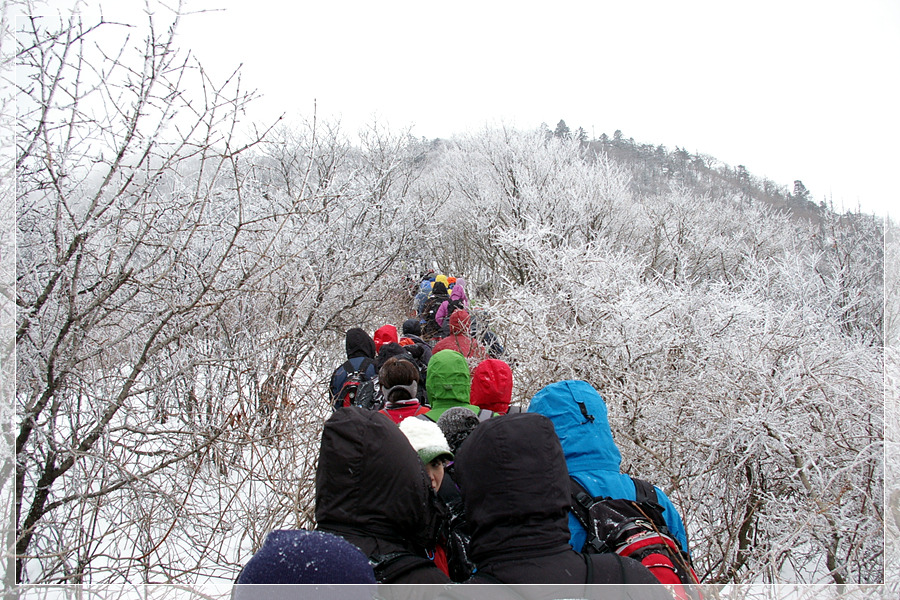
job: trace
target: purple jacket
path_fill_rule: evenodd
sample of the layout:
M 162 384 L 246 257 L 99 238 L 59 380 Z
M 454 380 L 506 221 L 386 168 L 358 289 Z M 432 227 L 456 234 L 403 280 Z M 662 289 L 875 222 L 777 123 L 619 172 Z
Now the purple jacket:
M 469 303 L 463 285 L 457 282 L 454 286 L 450 293 L 450 300 L 463 300 L 463 306 L 467 311 L 469 308 Z M 444 301 L 435 314 L 435 319 L 439 326 L 444 327 L 448 309 L 449 301 Z

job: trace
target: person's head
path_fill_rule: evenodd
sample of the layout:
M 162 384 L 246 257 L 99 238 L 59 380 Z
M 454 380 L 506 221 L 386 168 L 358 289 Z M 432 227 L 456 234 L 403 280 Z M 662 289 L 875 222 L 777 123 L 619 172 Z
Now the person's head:
M 447 276 L 443 274 L 438 274 L 435 278 L 435 285 L 439 283 L 443 285 L 446 289 L 447 284 L 448 286 L 448 281 L 449 281 Z
M 411 354 L 407 351 L 406 347 L 397 342 L 388 342 L 381 346 L 375 361 L 376 365 L 376 369 L 380 372 L 380 370 L 389 359 L 393 357 L 399 357 L 411 360 L 412 358 Z
M 511 399 L 513 385 L 511 368 L 506 362 L 496 359 L 486 359 L 479 363 L 475 368 L 472 375 L 471 394 L 471 403 L 484 409 L 503 414 L 508 412 Z
M 457 282 L 450 292 L 450 300 L 467 300 L 467 298 L 464 287 L 463 283 Z
M 510 532 L 528 530 L 541 531 L 565 543 L 568 538 L 568 513 L 571 500 L 569 477 L 564 455 L 552 423 L 543 415 L 520 413 L 489 419 L 480 423 L 460 447 L 454 461 L 455 479 L 462 493 L 466 516 L 472 530 L 473 559 L 479 564 L 478 553 L 484 549 L 481 540 L 497 536 L 497 532 L 506 530 Z
M 606 404 L 600 393 L 587 382 L 580 380 L 564 380 L 547 385 L 536 393 L 529 402 L 528 412 L 544 415 L 551 420 L 567 458 L 570 470 L 575 471 L 591 471 L 599 469 L 610 471 L 620 471 L 621 455 L 614 441 L 608 418 L 608 412 Z
M 441 281 L 436 281 L 432 288 L 432 295 L 436 296 L 441 295 L 447 295 L 447 288 L 445 283 Z
M 326 532 L 301 530 L 274 530 L 268 534 L 262 546 L 243 567 L 237 579 L 236 584 L 373 584 L 377 581 L 368 559 L 357 547 L 340 537 Z M 249 590 L 241 596 L 251 597 Z
M 367 332 L 357 327 L 349 329 L 346 333 L 345 346 L 348 359 L 362 357 L 375 358 L 376 352 L 375 342 Z
M 380 352 L 381 347 L 385 344 L 390 343 L 398 343 L 398 335 L 396 327 L 391 324 L 387 324 L 375 331 L 374 337 L 374 341 L 376 352 Z
M 426 380 L 427 397 L 432 407 L 430 414 L 437 420 L 445 410 L 455 405 L 469 405 L 471 389 L 471 377 L 467 361 L 462 354 L 454 350 L 447 349 L 434 353 L 428 364 L 428 372 Z
M 422 336 L 421 324 L 419 320 L 414 318 L 411 318 L 404 321 L 402 325 L 402 333 L 406 335 Z
M 384 414 L 355 407 L 336 410 L 324 425 L 315 482 L 316 497 L 315 516 L 318 529 L 338 533 L 348 531 L 360 535 L 377 538 L 402 539 L 413 549 L 431 548 L 435 540 L 439 515 L 436 508 L 433 487 L 420 459 L 396 424 Z
M 478 425 L 480 421 L 478 416 L 468 408 L 457 406 L 446 410 L 440 417 L 437 422 L 438 427 L 440 428 L 452 452 L 455 454 L 465 440 Z
M 449 329 L 451 334 L 458 335 L 469 335 L 471 331 L 471 318 L 469 313 L 464 309 L 457 309 L 451 314 L 449 321 Z
M 416 398 L 419 379 L 419 372 L 417 367 L 408 360 L 393 355 L 384 364 L 379 371 L 379 380 L 384 398 L 388 402 L 392 402 Z
M 445 465 L 453 459 L 453 454 L 440 428 L 433 421 L 409 417 L 400 422 L 400 430 L 405 434 L 411 445 L 416 451 L 425 467 L 434 490 L 439 489 L 443 479 Z

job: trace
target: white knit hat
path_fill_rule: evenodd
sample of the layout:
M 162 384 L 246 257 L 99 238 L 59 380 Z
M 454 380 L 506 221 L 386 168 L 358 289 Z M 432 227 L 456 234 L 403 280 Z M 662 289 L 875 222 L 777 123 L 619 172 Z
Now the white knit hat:
M 430 420 L 426 420 L 414 417 L 409 417 L 400 422 L 400 428 L 418 454 L 423 463 L 427 464 L 436 458 L 442 456 L 452 459 L 453 455 L 443 434 L 437 424 Z

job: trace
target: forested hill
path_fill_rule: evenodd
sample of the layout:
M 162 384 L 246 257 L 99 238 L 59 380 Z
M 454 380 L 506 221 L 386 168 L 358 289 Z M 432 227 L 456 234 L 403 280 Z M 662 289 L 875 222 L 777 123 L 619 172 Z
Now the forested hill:
M 249 97 L 231 84 L 210 89 L 202 71 L 187 69 L 162 30 L 137 55 L 108 51 L 92 68 L 105 79 L 89 86 L 75 75 L 91 45 L 36 27 L 18 57 L 23 90 L 17 126 L 16 337 L 3 359 L 16 368 L 16 456 L 4 465 L 15 477 L 18 578 L 31 583 L 229 582 L 269 530 L 311 525 L 320 426 L 330 413 L 325 383 L 343 357 L 344 331 L 399 323 L 410 307 L 404 281 L 429 266 L 466 279 L 472 303 L 504 343 L 514 362 L 514 402 L 523 405 L 544 385 L 565 378 L 586 379 L 605 396 L 625 470 L 661 485 L 685 516 L 697 573 L 707 582 L 875 582 L 883 578 L 883 353 L 885 323 L 897 314 L 892 295 L 883 311 L 883 225 L 873 218 L 810 208 L 817 218 L 792 218 L 759 199 L 752 176 L 748 193 L 710 165 L 674 169 L 679 157 L 605 142 L 502 127 L 431 143 L 373 125 L 357 136 L 320 122 L 265 131 L 249 144 L 235 126 Z M 83 106 L 115 106 L 88 119 Z M 46 57 L 65 57 L 50 69 Z
M 747 170 L 743 165 L 731 166 L 709 155 L 690 153 L 683 148 L 677 147 L 671 152 L 662 145 L 638 144 L 631 138 L 625 139 L 618 129 L 611 138 L 604 133 L 598 139 L 587 142 L 588 149 L 595 154 L 606 154 L 632 171 L 632 190 L 638 194 L 652 193 L 664 187 L 672 181 L 677 181 L 703 195 L 714 197 L 736 197 L 748 204 L 756 202 L 784 212 L 793 216 L 817 219 L 829 208 L 823 200 L 817 203 L 813 201 L 813 193 L 799 180 L 794 181 L 790 190 L 785 185 L 780 185 L 765 177 L 758 177 Z
M 814 191 L 808 190 L 801 180 L 793 181 L 790 189 L 785 185 L 749 172 L 744 165 L 731 166 L 708 154 L 691 153 L 677 145 L 672 151 L 663 145 L 636 141 L 617 129 L 611 136 L 604 133 L 593 139 L 588 138 L 586 131 L 580 126 L 573 131 L 561 119 L 552 131 L 543 123 L 541 129 L 547 137 L 575 140 L 579 142 L 587 159 L 605 154 L 631 173 L 631 192 L 641 195 L 656 193 L 674 183 L 687 186 L 700 196 L 707 195 L 713 198 L 734 197 L 748 204 L 759 203 L 770 208 L 781 210 L 788 215 L 816 220 L 833 209 L 823 198 L 815 201 Z

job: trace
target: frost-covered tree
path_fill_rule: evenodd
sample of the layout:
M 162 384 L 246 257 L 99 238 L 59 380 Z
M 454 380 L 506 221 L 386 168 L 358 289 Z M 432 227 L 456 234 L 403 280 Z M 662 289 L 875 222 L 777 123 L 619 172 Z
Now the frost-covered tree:
M 697 570 L 709 582 L 872 582 L 881 580 L 883 491 L 880 314 L 875 308 L 881 296 L 880 230 L 864 221 L 826 223 L 833 246 L 822 248 L 820 226 L 740 203 L 740 198 L 699 197 L 685 185 L 634 197 L 621 170 L 610 160 L 585 161 L 574 144 L 521 132 L 494 130 L 457 141 L 428 185 L 449 190 L 439 213 L 445 261 L 492 280 L 492 297 L 479 299 L 515 360 L 516 399 L 524 404 L 543 385 L 562 378 L 587 379 L 606 396 L 627 470 L 661 484 L 681 508 L 689 525 Z
M 327 411 L 325 382 L 339 355 L 344 328 L 379 317 L 386 275 L 410 238 L 403 197 L 418 168 L 410 139 L 373 129 L 363 135 L 363 147 L 351 149 L 338 130 L 313 123 L 288 133 L 246 137 L 239 117 L 252 96 L 241 90 L 239 74 L 222 83 L 214 82 L 174 44 L 178 14 L 160 6 L 136 39 L 114 23 L 25 19 L 17 32 L 20 87 L 17 154 L 16 359 L 16 531 L 17 579 L 25 583 L 190 582 L 203 578 L 232 579 L 241 559 L 274 527 L 308 525 L 319 428 Z M 122 37 L 94 37 L 99 29 Z

